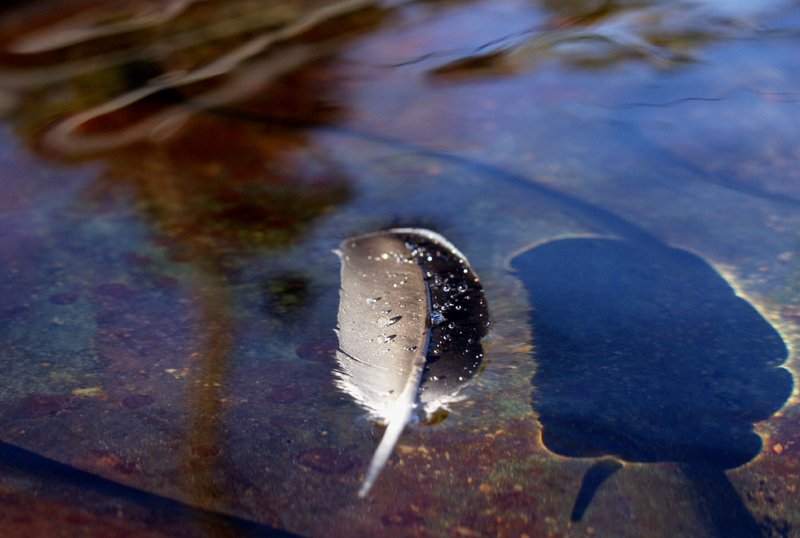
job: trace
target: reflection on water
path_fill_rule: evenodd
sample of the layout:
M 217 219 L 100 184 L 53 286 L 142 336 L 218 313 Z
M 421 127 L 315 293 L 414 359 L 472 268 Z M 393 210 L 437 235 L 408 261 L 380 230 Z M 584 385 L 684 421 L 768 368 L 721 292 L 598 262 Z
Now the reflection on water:
M 793 498 L 800 473 L 800 419 L 787 368 L 795 369 L 800 321 L 798 38 L 800 11 L 791 1 L 605 2 L 307 0 L 266 2 L 49 0 L 1 8 L 0 15 L 0 342 L 5 379 L 0 395 L 0 535 L 47 535 L 50 524 L 78 535 L 114 530 L 131 535 L 244 536 L 286 531 L 305 536 L 727 536 L 731 523 L 749 535 L 798 536 L 800 516 Z M 354 497 L 380 434 L 334 386 L 339 269 L 332 251 L 344 238 L 404 225 L 434 229 L 458 244 L 481 277 L 494 322 L 486 348 L 485 370 L 443 423 L 407 428 L 368 500 Z M 578 347 L 569 347 L 542 326 L 583 333 Z M 604 329 L 611 323 L 650 328 L 632 339 Z M 627 241 L 565 238 L 590 234 Z M 598 255 L 587 246 L 619 245 Z M 640 298 L 657 292 L 658 308 Z M 530 405 L 531 377 L 539 398 Z
M 42 142 L 50 149 L 68 154 L 109 150 L 143 140 L 160 141 L 184 126 L 191 116 L 199 111 L 249 98 L 284 75 L 331 53 L 349 29 L 366 26 L 376 16 L 365 18 L 362 12 L 376 2 L 361 0 L 346 0 L 339 2 L 318 2 L 318 6 L 283 2 L 265 8 L 245 2 L 224 3 L 169 1 L 158 7 L 146 4 L 135 8 L 125 3 L 103 5 L 38 28 L 7 32 L 5 43 L 6 85 L 23 96 L 56 84 L 78 80 L 89 87 L 65 100 L 62 94 L 33 105 L 43 114 L 68 114 L 45 132 Z M 360 26 L 342 19 L 352 15 Z M 108 38 L 101 47 L 96 46 L 99 38 Z

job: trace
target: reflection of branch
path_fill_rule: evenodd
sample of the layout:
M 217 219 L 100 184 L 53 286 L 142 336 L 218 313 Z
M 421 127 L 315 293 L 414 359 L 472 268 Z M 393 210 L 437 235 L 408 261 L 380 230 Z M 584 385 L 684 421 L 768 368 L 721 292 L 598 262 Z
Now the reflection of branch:
M 485 66 L 478 61 L 466 66 L 470 60 L 496 60 L 500 57 L 504 63 L 499 71 L 516 73 L 535 68 L 542 58 L 557 59 L 572 66 L 586 68 L 614 65 L 630 60 L 644 60 L 663 68 L 695 62 L 694 52 L 706 43 L 736 37 L 754 27 L 750 18 L 745 25 L 734 17 L 722 16 L 705 3 L 677 2 L 666 5 L 662 3 L 636 3 L 617 6 L 614 2 L 605 2 L 599 7 L 587 6 L 585 2 L 554 2 L 552 8 L 557 12 L 540 27 L 530 28 L 491 40 L 475 50 L 462 53 L 455 51 L 430 52 L 395 64 L 399 66 L 421 62 L 437 56 L 462 56 L 439 67 L 438 73 L 456 73 L 461 75 L 486 75 Z M 767 15 L 767 10 L 750 15 Z M 475 72 L 470 71 L 469 67 L 476 67 Z M 496 70 L 488 74 L 498 74 Z
M 192 114 L 212 107 L 219 106 L 247 97 L 277 78 L 316 58 L 327 49 L 323 46 L 314 47 L 298 45 L 282 51 L 264 60 L 250 65 L 246 71 L 236 74 L 221 87 L 211 90 L 188 103 L 175 106 L 113 133 L 89 134 L 77 134 L 78 130 L 89 121 L 120 110 L 172 85 L 149 86 L 131 91 L 94 108 L 74 115 L 60 123 L 45 134 L 44 141 L 48 146 L 63 153 L 71 154 L 114 149 L 148 137 L 162 139 L 177 131 Z
M 205 337 L 204 354 L 189 390 L 188 401 L 190 413 L 194 414 L 187 433 L 189 445 L 186 449 L 192 471 L 193 503 L 200 506 L 210 506 L 214 500 L 224 493 L 216 475 L 219 471 L 225 472 L 216 457 L 193 457 L 193 448 L 203 452 L 220 451 L 219 444 L 224 431 L 221 424 L 222 414 L 223 389 L 231 364 L 232 337 L 233 327 L 230 317 L 230 310 L 223 292 L 217 286 L 209 285 L 201 301 L 203 324 L 207 331 Z M 217 275 L 205 275 L 213 279 Z
M 264 60 L 248 66 L 246 72 L 236 74 L 236 70 L 277 44 L 291 40 L 335 18 L 347 15 L 376 4 L 378 0 L 344 0 L 317 9 L 278 30 L 263 33 L 206 64 L 174 76 L 154 79 L 144 86 L 130 91 L 90 109 L 76 114 L 59 123 L 44 136 L 45 143 L 56 150 L 66 153 L 78 153 L 116 148 L 150 136 L 162 138 L 176 131 L 194 112 L 247 97 L 276 78 L 320 56 L 330 49 L 330 41 L 307 45 L 295 45 Z M 207 92 L 194 100 L 191 106 L 179 105 L 112 134 L 84 135 L 76 134 L 87 122 L 120 110 L 165 90 L 172 90 L 232 74 L 232 80 L 223 82 L 223 86 Z M 95 35 L 88 29 L 79 29 L 71 36 L 64 30 L 51 42 L 29 43 L 29 49 L 43 51 L 68 41 L 75 42 L 130 29 L 118 22 Z M 60 70 L 56 77 L 68 77 L 78 72 L 92 72 L 108 66 L 106 62 L 126 62 L 137 58 L 129 50 L 99 58 L 87 61 Z M 191 0 L 181 0 L 167 9 L 160 20 L 177 15 Z M 235 27 L 235 34 L 250 29 L 228 24 L 224 28 Z M 34 76 L 27 79 L 28 86 L 43 80 Z M 44 81 L 54 81 L 53 76 L 45 74 Z M 19 80 L 8 87 L 21 87 Z M 197 42 L 197 35 L 188 42 Z M 189 44 L 184 40 L 184 48 Z
M 15 41 L 8 47 L 11 52 L 22 54 L 34 54 L 52 51 L 98 38 L 112 36 L 153 26 L 166 22 L 181 14 L 192 4 L 199 0 L 170 0 L 163 9 L 155 11 L 142 10 L 138 13 L 131 13 L 131 19 L 103 24 L 103 19 L 114 19 L 123 16 L 127 10 L 132 11 L 134 6 L 120 5 L 105 6 L 80 13 L 55 25 L 49 26 Z
M 229 38 L 275 25 L 275 15 L 271 12 L 264 16 L 259 13 L 249 13 L 245 16 L 205 26 L 200 30 L 194 30 L 176 34 L 170 34 L 166 41 L 154 44 L 134 46 L 124 50 L 107 53 L 65 63 L 45 67 L 29 69 L 0 70 L 1 85 L 6 88 L 19 90 L 51 84 L 100 71 L 135 61 L 156 61 L 166 53 L 173 54 L 194 47 Z
M 740 87 L 715 97 L 685 97 L 662 102 L 640 102 L 624 103 L 617 105 L 611 105 L 604 108 L 625 110 L 635 108 L 668 108 L 682 104 L 686 102 L 701 101 L 708 102 L 725 101 L 733 98 L 735 93 L 742 92 L 750 93 L 765 98 L 763 99 L 784 103 L 794 103 L 800 101 L 800 93 L 794 92 L 774 92 L 745 87 Z
M 483 54 L 483 51 L 490 50 L 490 54 L 499 50 L 504 50 L 516 46 L 513 40 L 535 33 L 540 33 L 546 30 L 546 28 L 537 26 L 509 34 L 496 38 L 484 43 L 477 47 L 435 51 L 416 56 L 409 59 L 398 62 L 371 64 L 367 64 L 373 67 L 390 69 L 412 65 L 424 62 L 434 58 L 459 56 L 464 57 Z
M 800 101 L 800 94 L 793 92 L 773 92 L 747 87 L 739 87 L 714 97 L 684 97 L 662 102 L 633 102 L 614 105 L 592 105 L 601 108 L 616 110 L 626 110 L 638 108 L 670 108 L 693 102 L 719 102 L 733 99 L 738 93 L 747 93 L 755 95 L 767 100 L 776 101 L 782 103 L 792 103 Z M 692 164 L 687 162 L 683 159 L 679 159 L 680 165 L 704 180 L 731 190 L 779 203 L 794 206 L 800 206 L 800 199 L 789 195 L 756 188 L 736 181 L 730 178 L 707 172 Z M 670 159 L 676 159 L 675 155 L 669 154 Z
M 664 102 L 658 103 L 635 102 L 609 106 L 607 108 L 620 110 L 624 110 L 636 108 L 670 108 L 686 102 L 713 102 L 726 100 L 730 98 L 726 96 L 727 97 L 688 97 L 680 98 Z

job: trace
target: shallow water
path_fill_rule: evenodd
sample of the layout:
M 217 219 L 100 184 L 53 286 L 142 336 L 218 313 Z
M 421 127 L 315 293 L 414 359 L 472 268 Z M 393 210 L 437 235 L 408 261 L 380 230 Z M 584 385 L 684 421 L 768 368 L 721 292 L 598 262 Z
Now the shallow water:
M 800 7 L 794 1 L 732 2 L 325 1 L 252 3 L 209 0 L 114 2 L 23 2 L 0 11 L 0 345 L 4 384 L 0 388 L 0 523 L 3 536 L 422 536 L 800 537 L 800 419 L 794 375 L 800 323 Z M 481 278 L 493 320 L 481 375 L 439 424 L 409 427 L 366 500 L 355 496 L 382 432 L 334 383 L 339 262 L 332 252 L 344 238 L 397 226 L 433 228 L 458 247 Z M 645 252 L 643 266 L 615 256 L 605 265 L 555 240 L 599 236 L 619 239 Z M 532 257 L 560 271 L 590 271 L 564 290 L 521 261 Z M 693 342 L 692 324 L 714 327 L 716 340 Z M 635 356 L 652 344 L 669 364 Z M 677 276 L 657 295 L 662 268 Z M 661 260 L 669 246 L 684 253 L 678 262 Z M 543 335 L 543 319 L 569 329 Z M 546 433 L 554 414 L 562 426 L 555 437 Z M 676 431 L 695 444 L 675 449 Z

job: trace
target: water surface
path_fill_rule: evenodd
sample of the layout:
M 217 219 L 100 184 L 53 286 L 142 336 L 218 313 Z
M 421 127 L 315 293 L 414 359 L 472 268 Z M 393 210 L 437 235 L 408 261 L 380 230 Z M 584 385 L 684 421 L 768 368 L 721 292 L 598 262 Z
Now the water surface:
M 800 11 L 793 1 L 734 2 L 322 1 L 260 3 L 178 0 L 128 2 L 22 2 L 2 9 L 0 32 L 0 347 L 4 382 L 0 394 L 0 527 L 7 536 L 109 533 L 140 536 L 496 536 L 723 537 L 726 507 L 747 520 L 745 536 L 800 536 L 796 492 L 800 470 L 800 416 L 792 383 L 800 320 L 800 113 L 798 49 Z M 443 422 L 408 429 L 367 500 L 355 496 L 381 433 L 333 383 L 340 263 L 331 251 L 345 238 L 397 226 L 429 227 L 459 247 L 481 278 L 493 320 L 481 374 Z M 573 290 L 596 278 L 619 279 L 620 295 L 608 294 L 590 310 L 550 319 L 576 331 L 587 319 L 597 324 L 581 353 L 557 347 L 537 329 L 537 282 L 549 282 L 547 269 L 515 265 L 525 254 L 586 237 L 648 246 L 644 265 L 605 256 Z M 677 326 L 675 309 L 655 323 L 629 303 L 625 293 L 648 281 L 657 291 L 664 266 L 684 280 L 667 295 L 719 330 L 741 323 L 743 332 L 717 346 L 672 348 L 666 332 Z M 648 450 L 636 458 L 629 442 L 577 429 L 577 451 L 549 441 L 546 417 L 576 409 L 589 425 L 609 423 Z M 744 454 L 700 472 L 710 462 L 691 451 L 668 451 L 670 439 L 642 441 L 637 420 L 663 418 L 690 439 L 713 440 L 711 455 Z M 666 371 L 617 343 L 636 325 L 664 349 L 708 353 Z M 734 409 L 736 438 L 713 434 L 696 410 Z M 582 266 L 589 254 L 564 250 L 549 271 Z M 619 461 L 591 488 L 587 480 L 609 455 Z M 582 304 L 551 283 L 552 305 Z M 665 248 L 682 251 L 686 265 L 658 261 Z M 766 380 L 757 396 L 741 388 L 754 379 Z M 553 397 L 553 386 L 569 387 L 567 402 Z M 625 407 L 624 392 L 637 395 L 635 407 Z M 655 386 L 679 387 L 660 395 Z

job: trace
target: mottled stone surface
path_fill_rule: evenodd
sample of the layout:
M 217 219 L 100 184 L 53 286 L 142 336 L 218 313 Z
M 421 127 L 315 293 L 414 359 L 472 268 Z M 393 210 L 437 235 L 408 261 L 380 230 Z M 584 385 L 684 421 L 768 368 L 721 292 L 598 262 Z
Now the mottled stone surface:
M 709 263 L 779 331 L 789 350 L 788 370 L 796 370 L 800 325 L 800 133 L 796 42 L 800 13 L 791 3 L 681 2 L 407 2 L 336 1 L 272 2 L 166 0 L 152 3 L 52 2 L 42 0 L 0 10 L 0 405 L 0 533 L 4 536 L 262 536 L 285 531 L 304 536 L 721 537 L 696 483 L 672 462 L 629 463 L 600 486 L 580 521 L 569 520 L 581 481 L 594 460 L 566 458 L 547 449 L 530 402 L 539 351 L 529 323 L 529 291 L 506 262 L 519 250 L 559 238 L 592 235 L 634 240 L 649 238 L 690 252 Z M 331 250 L 347 237 L 396 226 L 429 227 L 458 245 L 482 280 L 493 320 L 482 374 L 440 424 L 408 428 L 367 500 L 355 496 L 381 432 L 332 384 L 340 265 Z M 756 459 L 725 474 L 765 537 L 800 537 L 800 413 L 794 396 L 780 412 L 753 425 L 764 444 Z

